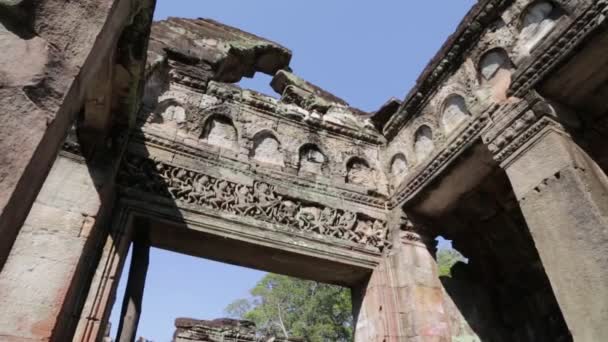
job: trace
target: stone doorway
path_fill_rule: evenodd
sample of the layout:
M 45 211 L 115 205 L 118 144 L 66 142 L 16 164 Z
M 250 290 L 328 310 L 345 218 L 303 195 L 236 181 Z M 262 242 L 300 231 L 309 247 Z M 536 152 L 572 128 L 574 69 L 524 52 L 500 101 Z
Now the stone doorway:
M 230 336 L 231 326 L 242 326 L 243 337 L 255 341 L 263 336 L 283 337 L 283 326 L 287 330 L 290 337 L 313 335 L 318 336 L 319 332 L 312 327 L 294 326 L 294 320 L 305 320 L 318 328 L 321 323 L 325 324 L 330 319 L 335 319 L 336 326 L 324 330 L 323 334 L 332 334 L 336 336 L 349 336 L 342 323 L 352 328 L 352 315 L 349 320 L 340 310 L 340 316 L 333 316 L 325 309 L 315 317 L 296 317 L 293 312 L 305 312 L 300 308 L 294 308 L 295 303 L 303 304 L 304 297 L 314 301 L 317 308 L 322 307 L 318 301 L 321 296 L 340 294 L 339 299 L 328 299 L 339 305 L 350 305 L 343 300 L 350 300 L 350 291 L 346 288 L 310 282 L 218 262 L 152 247 L 150 253 L 138 327 L 136 336 L 156 341 L 170 341 L 175 329 L 180 327 L 186 330 L 194 329 L 195 337 L 197 330 L 215 334 L 215 327 Z M 122 313 L 123 300 L 131 264 L 131 249 L 124 265 L 109 322 L 110 326 L 108 338 L 116 338 Z M 269 319 L 255 320 L 260 324 L 240 322 L 245 319 L 244 313 L 256 308 L 258 314 L 262 312 L 277 314 L 275 303 L 282 303 L 281 320 L 276 316 L 270 316 Z M 202 322 L 203 327 L 197 328 L 200 324 L 196 321 L 187 328 L 175 320 L 179 318 L 190 318 L 194 321 L 203 319 L 211 322 L 218 320 L 227 324 L 207 325 Z M 287 293 L 281 290 L 288 288 L 300 293 L 299 298 L 285 297 Z M 262 298 L 269 300 L 274 304 L 262 304 Z M 279 293 L 270 289 L 279 286 Z M 250 292 L 256 287 L 255 295 Z M 316 296 L 317 291 L 323 291 Z

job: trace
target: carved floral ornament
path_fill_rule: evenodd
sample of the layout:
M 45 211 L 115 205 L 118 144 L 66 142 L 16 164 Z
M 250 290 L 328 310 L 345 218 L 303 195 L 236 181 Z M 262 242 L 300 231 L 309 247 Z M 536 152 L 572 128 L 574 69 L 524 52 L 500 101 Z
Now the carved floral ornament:
M 200 206 L 207 209 L 255 219 L 279 225 L 288 229 L 353 242 L 380 252 L 390 246 L 387 227 L 384 221 L 370 218 L 362 214 L 303 201 L 276 193 L 273 186 L 264 182 L 256 182 L 251 186 L 231 182 L 161 162 L 131 155 L 124 160 L 117 183 L 121 186 L 173 199 L 181 203 Z

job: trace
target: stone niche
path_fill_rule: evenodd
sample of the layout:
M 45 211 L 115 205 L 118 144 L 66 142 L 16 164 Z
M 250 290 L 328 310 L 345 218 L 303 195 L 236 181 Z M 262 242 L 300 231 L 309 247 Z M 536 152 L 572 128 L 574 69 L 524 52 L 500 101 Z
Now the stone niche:
M 258 336 L 255 323 L 250 321 L 230 319 L 226 318 L 211 320 L 199 320 L 188 318 L 179 318 L 174 321 L 176 329 L 174 335 L 173 342 L 266 342 L 270 341 L 277 342 L 302 342 L 305 340 L 298 338 L 281 338 L 274 336 Z
M 418 163 L 423 161 L 432 153 L 435 148 L 433 138 L 433 132 L 429 126 L 424 125 L 417 129 L 415 134 L 415 138 L 414 149 Z
M 526 8 L 521 19 L 521 30 L 518 39 L 519 50 L 522 55 L 529 54 L 553 29 L 556 25 L 556 21 L 561 15 L 561 9 L 549 1 L 539 1 L 532 4 Z
M 238 133 L 232 122 L 232 120 L 227 117 L 219 115 L 212 115 L 206 122 L 203 130 L 202 139 L 208 144 L 235 151 L 238 151 L 239 147 L 238 142 Z
M 262 131 L 254 136 L 253 143 L 252 157 L 255 161 L 273 165 L 284 166 L 284 159 L 281 150 L 281 145 L 277 138 L 270 132 L 266 131 Z
M 487 52 L 483 56 L 480 60 L 479 65 L 479 71 L 482 81 L 489 81 L 499 74 L 500 71 L 509 69 L 511 67 L 511 63 L 509 58 L 507 54 L 503 49 L 498 48 Z
M 356 157 L 352 157 L 347 164 L 346 184 L 347 183 L 364 186 L 373 186 L 375 173 L 366 160 L 362 158 Z
M 450 95 L 446 100 L 444 104 L 443 109 L 441 120 L 445 133 L 448 134 L 455 130 L 462 122 L 467 120 L 470 116 L 467 109 L 466 105 L 465 100 L 462 96 L 458 95 Z
M 299 158 L 299 171 L 301 172 L 317 174 L 326 174 L 328 170 L 327 169 L 328 160 L 324 153 L 314 144 L 306 144 L 300 149 Z
M 390 182 L 391 190 L 395 189 L 408 172 L 408 165 L 406 157 L 403 153 L 398 153 L 392 158 L 389 171 L 390 173 Z

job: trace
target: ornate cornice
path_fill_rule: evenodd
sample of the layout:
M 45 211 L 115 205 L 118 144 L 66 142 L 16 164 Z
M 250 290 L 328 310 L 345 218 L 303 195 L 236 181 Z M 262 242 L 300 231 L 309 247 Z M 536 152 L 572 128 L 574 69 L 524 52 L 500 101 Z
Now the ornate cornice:
M 467 148 L 473 141 L 477 139 L 484 128 L 489 117 L 497 109 L 496 105 L 487 110 L 484 114 L 471 121 L 456 138 L 448 142 L 445 147 L 423 166 L 418 173 L 412 176 L 401 184 L 389 202 L 389 208 L 394 208 L 401 205 L 416 194 L 426 185 L 430 183 L 444 168 Z
M 194 170 L 138 156 L 132 154 L 125 157 L 118 176 L 117 184 L 123 188 L 174 200 L 180 204 L 194 206 L 223 215 L 228 215 L 251 218 L 273 224 L 284 230 L 309 234 L 319 239 L 329 239 L 359 245 L 381 252 L 390 245 L 387 228 L 385 221 L 372 218 L 362 213 L 342 209 L 338 209 L 278 193 L 273 186 L 265 182 L 256 181 L 251 185 L 239 184 Z
M 520 67 L 515 74 L 508 93 L 509 96 L 522 97 L 551 71 L 562 61 L 592 32 L 605 22 L 608 11 L 608 1 L 604 0 L 597 1 L 580 15 L 576 19 L 556 40 L 549 41 L 544 44 L 545 50 L 539 53 L 533 59 L 527 66 Z
M 472 8 L 453 35 L 446 43 L 426 68 L 418 80 L 415 87 L 411 90 L 400 108 L 387 123 L 383 131 L 388 140 L 392 139 L 409 119 L 417 113 L 430 98 L 443 81 L 452 74 L 454 70 L 461 66 L 465 54 L 473 48 L 488 25 L 497 19 L 505 8 L 511 4 L 514 0 L 485 0 Z
M 503 163 L 513 155 L 517 151 L 546 127 L 551 126 L 562 128 L 552 106 L 535 93 L 528 93 L 525 99 L 514 103 L 507 104 L 500 109 L 495 116 L 496 118 L 492 124 L 482 134 L 483 140 L 497 162 Z
M 261 99 L 252 97 L 237 99 L 230 99 L 234 102 L 237 102 L 237 104 L 247 106 L 253 110 L 262 112 L 265 114 L 278 118 L 283 121 L 290 122 L 295 125 L 306 127 L 313 130 L 322 130 L 327 132 L 333 134 L 367 142 L 376 145 L 381 145 L 386 143 L 386 139 L 379 133 L 369 133 L 364 130 L 340 125 L 335 123 L 311 116 L 305 118 L 297 115 L 289 115 L 289 108 L 281 103 L 275 103 L 268 101 L 262 101 Z M 276 115 L 283 112 L 283 114 Z

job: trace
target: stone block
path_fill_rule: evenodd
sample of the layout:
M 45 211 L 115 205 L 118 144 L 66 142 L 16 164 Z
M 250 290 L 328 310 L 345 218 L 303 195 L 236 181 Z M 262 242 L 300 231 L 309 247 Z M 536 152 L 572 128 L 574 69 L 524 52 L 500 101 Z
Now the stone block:
M 82 238 L 71 236 L 67 236 L 50 229 L 33 227 L 28 225 L 24 225 L 12 248 L 11 257 L 20 258 L 24 256 L 33 256 L 68 264 L 75 265 L 80 259 L 86 240 Z
M 20 300 L 14 301 L 10 301 L 0 297 L 0 306 L 3 310 L 0 314 L 0 340 L 5 341 L 49 341 L 52 335 L 52 332 L 55 325 L 56 319 L 59 315 L 60 308 L 56 306 L 52 306 L 34 303 L 29 303 L 26 305 Z
M 80 235 L 87 217 L 80 213 L 58 208 L 38 202 L 35 202 L 24 224 L 30 230 L 38 230 L 69 237 L 77 237 Z
M 65 157 L 59 156 L 56 161 L 38 196 L 37 200 L 39 203 L 76 213 L 85 214 L 91 216 L 96 216 L 101 205 L 101 201 L 96 186 L 94 178 L 89 169 L 86 165 Z
M 573 165 L 573 161 L 565 144 L 564 137 L 555 132 L 550 132 L 543 138 L 535 142 L 533 146 L 527 148 L 526 153 L 520 155 L 505 169 L 518 199 L 523 197 L 546 179 L 551 177 L 568 165 Z
M 5 265 L 0 278 L 0 299 L 14 303 L 18 303 L 22 308 L 19 310 L 35 310 L 34 305 L 44 305 L 52 307 L 61 307 L 71 284 L 76 266 L 74 263 L 61 262 L 49 259 L 42 256 L 23 255 L 18 257 L 10 258 Z

